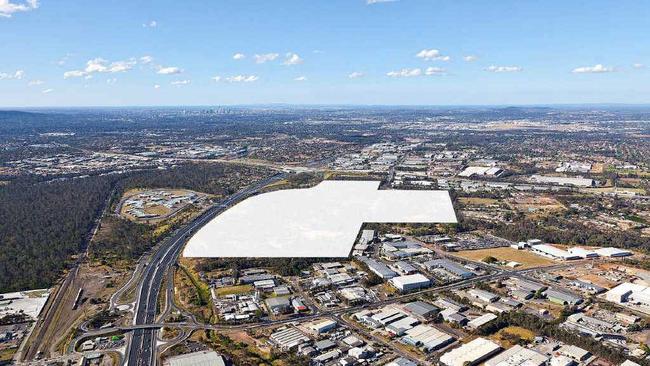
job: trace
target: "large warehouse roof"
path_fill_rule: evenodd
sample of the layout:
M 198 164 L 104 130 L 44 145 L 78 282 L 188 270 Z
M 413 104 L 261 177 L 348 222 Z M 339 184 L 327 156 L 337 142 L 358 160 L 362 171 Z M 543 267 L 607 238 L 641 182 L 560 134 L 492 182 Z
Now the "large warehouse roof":
M 451 200 L 447 191 L 417 190 L 379 190 L 379 181 L 324 181 L 312 188 L 284 190 L 253 196 L 237 204 L 212 220 L 191 238 L 183 253 L 187 257 L 347 257 L 363 222 L 382 223 L 457 223 Z
M 477 338 L 463 345 L 444 354 L 440 358 L 440 362 L 447 366 L 459 366 L 472 365 L 476 364 L 501 350 L 501 347 L 497 344 L 485 338 Z

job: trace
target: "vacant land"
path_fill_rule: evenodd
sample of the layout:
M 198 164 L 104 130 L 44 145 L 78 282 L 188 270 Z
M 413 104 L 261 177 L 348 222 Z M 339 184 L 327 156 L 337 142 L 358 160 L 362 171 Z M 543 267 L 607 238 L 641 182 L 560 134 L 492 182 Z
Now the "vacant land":
M 523 195 L 518 195 L 508 200 L 508 202 L 512 207 L 518 211 L 530 214 L 544 215 L 564 211 L 566 208 L 561 202 L 554 198 L 549 196 L 541 196 L 522 194 Z
M 494 340 L 495 340 L 505 348 L 509 348 L 519 343 L 520 339 L 521 340 L 529 342 L 535 339 L 535 334 L 531 331 L 527 329 L 521 327 L 513 326 L 509 326 L 502 329 L 493 336 Z
M 490 198 L 470 197 L 459 197 L 458 199 L 462 204 L 467 205 L 480 206 L 493 205 L 497 205 L 501 202 L 499 200 Z
M 193 314 L 199 319 L 209 324 L 214 316 L 210 291 L 208 284 L 202 281 L 195 270 L 192 262 L 182 258 L 174 275 L 175 302 L 183 308 Z
M 245 294 L 251 292 L 253 292 L 254 288 L 252 285 L 240 285 L 238 286 L 232 286 L 219 288 L 215 291 L 217 296 L 236 295 Z
M 555 264 L 552 260 L 542 257 L 527 251 L 519 250 L 508 247 L 500 247 L 502 248 L 497 248 L 463 251 L 454 254 L 463 258 L 475 261 L 480 261 L 487 257 L 491 256 L 496 258 L 500 261 L 512 261 L 520 263 L 522 268 L 527 268 Z

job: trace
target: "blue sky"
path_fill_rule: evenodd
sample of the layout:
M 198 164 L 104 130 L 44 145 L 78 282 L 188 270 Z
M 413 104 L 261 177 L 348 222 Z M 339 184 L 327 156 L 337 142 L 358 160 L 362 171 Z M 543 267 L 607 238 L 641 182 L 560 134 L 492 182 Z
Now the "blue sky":
M 428 0 L 371 1 L 365 0 L 237 1 L 144 1 L 0 0 L 0 106 L 207 105 L 274 103 L 317 104 L 413 104 L 426 105 L 475 104 L 626 103 L 650 103 L 650 4 L 646 1 L 552 1 L 514 0 L 510 1 Z

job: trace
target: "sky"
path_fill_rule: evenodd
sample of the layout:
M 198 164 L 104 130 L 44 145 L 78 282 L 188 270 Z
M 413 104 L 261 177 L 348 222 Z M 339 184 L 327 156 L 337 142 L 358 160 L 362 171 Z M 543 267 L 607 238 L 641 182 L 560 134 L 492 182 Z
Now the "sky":
M 650 103 L 650 5 L 649 1 L 459 0 L 231 0 L 144 1 L 0 0 L 0 107 L 210 105 L 286 103 L 297 104 L 432 105 L 505 104 Z

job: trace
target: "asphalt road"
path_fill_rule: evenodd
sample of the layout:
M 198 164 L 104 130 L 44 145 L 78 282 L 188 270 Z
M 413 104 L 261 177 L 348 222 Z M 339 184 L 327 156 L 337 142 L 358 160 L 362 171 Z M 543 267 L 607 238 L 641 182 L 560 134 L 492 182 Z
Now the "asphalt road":
M 224 211 L 232 205 L 243 199 L 255 194 L 261 188 L 275 181 L 282 179 L 286 174 L 280 173 L 260 181 L 253 185 L 230 196 L 218 205 L 209 209 L 183 228 L 178 230 L 175 234 L 164 240 L 160 247 L 143 270 L 143 279 L 138 289 L 135 310 L 134 325 L 141 325 L 154 324 L 159 294 L 165 274 L 183 249 L 184 244 L 195 231 L 210 220 Z M 134 329 L 127 348 L 127 354 L 126 358 L 128 366 L 156 365 L 156 335 L 157 329 L 153 328 Z

